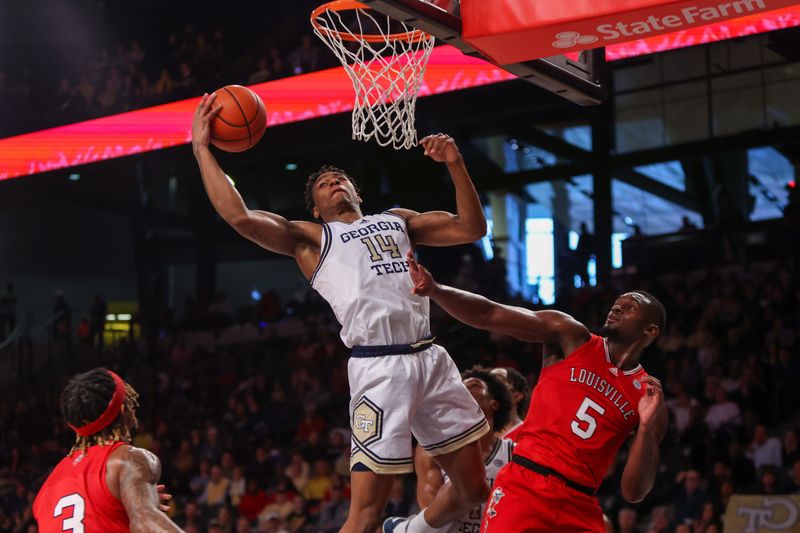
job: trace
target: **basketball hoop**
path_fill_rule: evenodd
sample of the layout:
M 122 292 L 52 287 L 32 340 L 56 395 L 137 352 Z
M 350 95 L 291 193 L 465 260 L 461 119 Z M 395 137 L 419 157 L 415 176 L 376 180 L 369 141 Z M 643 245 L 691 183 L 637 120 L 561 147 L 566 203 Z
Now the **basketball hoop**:
M 356 93 L 352 117 L 352 138 L 366 142 L 374 137 L 378 145 L 409 149 L 417 145 L 417 134 L 414 124 L 416 100 L 435 39 L 430 35 L 384 15 L 374 14 L 365 4 L 350 0 L 337 0 L 320 6 L 311 13 L 311 21 L 315 34 L 334 52 L 352 81 Z M 341 12 L 353 12 L 354 18 L 345 22 Z

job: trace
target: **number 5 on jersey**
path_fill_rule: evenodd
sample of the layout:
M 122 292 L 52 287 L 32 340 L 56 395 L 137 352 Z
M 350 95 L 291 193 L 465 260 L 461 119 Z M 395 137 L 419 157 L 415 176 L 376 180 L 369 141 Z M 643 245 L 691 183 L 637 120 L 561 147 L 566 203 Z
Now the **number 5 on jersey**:
M 84 533 L 84 528 L 83 521 L 85 510 L 85 500 L 78 494 L 73 494 L 63 497 L 59 500 L 54 510 L 53 517 L 56 518 L 62 515 L 67 507 L 73 507 L 72 517 L 63 519 L 62 528 L 63 531 L 70 531 L 74 533 Z
M 591 438 L 597 427 L 597 422 L 594 416 L 588 413 L 590 409 L 602 416 L 605 412 L 605 408 L 600 405 L 589 398 L 585 397 L 583 402 L 575 415 L 577 419 L 571 422 L 571 428 L 573 433 L 584 440 Z M 585 428 L 582 424 L 586 424 Z

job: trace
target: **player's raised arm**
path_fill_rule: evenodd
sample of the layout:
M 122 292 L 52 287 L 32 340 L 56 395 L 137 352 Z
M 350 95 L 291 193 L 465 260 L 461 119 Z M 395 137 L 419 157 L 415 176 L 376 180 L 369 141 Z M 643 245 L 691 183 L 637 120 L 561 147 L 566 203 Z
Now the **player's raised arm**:
M 621 490 L 624 499 L 631 503 L 637 503 L 642 501 L 652 489 L 659 466 L 659 446 L 665 435 L 668 427 L 668 410 L 663 395 L 661 383 L 655 378 L 649 375 L 645 379 L 645 395 L 639 400 L 638 411 L 640 419 L 639 426 L 635 434 L 621 480 Z
M 166 533 L 183 532 L 180 528 L 167 517 L 160 509 L 160 499 L 157 486 L 161 471 L 160 463 L 156 456 L 145 450 L 131 447 L 119 457 L 119 495 L 130 521 L 130 532 L 135 533 Z
M 407 257 L 410 275 L 414 284 L 414 293 L 423 296 L 428 296 L 452 316 L 464 323 L 477 328 L 508 335 L 529 342 L 542 342 L 560 347 L 564 354 L 569 354 L 589 339 L 590 334 L 587 328 L 567 314 L 557 311 L 532 311 L 519 307 L 500 304 L 479 295 L 437 283 L 426 269 L 415 261 L 413 256 L 410 252 Z
M 470 243 L 483 237 L 486 232 L 486 221 L 479 198 L 457 146 L 452 138 L 442 133 L 425 137 L 419 142 L 426 154 L 435 161 L 446 163 L 455 187 L 457 214 L 440 211 L 420 213 L 406 209 L 392 209 L 406 219 L 410 233 L 416 244 L 436 246 L 446 246 Z
M 208 146 L 210 141 L 210 122 L 220 110 L 220 106 L 214 106 L 215 94 L 205 94 L 201 99 L 193 119 L 192 128 L 192 141 L 193 151 L 198 163 L 206 191 L 216 211 L 223 219 L 243 236 L 271 251 L 297 258 L 304 272 L 308 270 L 297 256 L 300 247 L 314 241 L 313 235 L 316 229 L 318 242 L 319 226 L 309 222 L 291 222 L 279 215 L 263 211 L 249 210 L 233 184 L 224 173 Z M 309 274 L 317 264 L 311 259 Z

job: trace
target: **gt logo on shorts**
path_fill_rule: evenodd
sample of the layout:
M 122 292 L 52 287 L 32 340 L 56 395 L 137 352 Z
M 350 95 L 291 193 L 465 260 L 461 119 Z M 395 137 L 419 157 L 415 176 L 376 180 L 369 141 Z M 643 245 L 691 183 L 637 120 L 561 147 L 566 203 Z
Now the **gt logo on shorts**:
M 355 424 L 356 428 L 361 429 L 365 433 L 369 433 L 371 427 L 375 422 L 372 420 L 368 420 L 363 414 L 359 414 L 356 419 Z
M 382 432 L 383 410 L 371 401 L 366 396 L 362 396 L 353 411 L 352 421 L 354 436 L 361 444 L 366 445 L 381 438 Z
M 505 495 L 501 487 L 497 487 L 499 488 L 494 489 L 490 502 L 487 508 L 486 513 L 489 518 L 492 518 L 496 516 L 497 512 L 495 509 L 496 506 Z

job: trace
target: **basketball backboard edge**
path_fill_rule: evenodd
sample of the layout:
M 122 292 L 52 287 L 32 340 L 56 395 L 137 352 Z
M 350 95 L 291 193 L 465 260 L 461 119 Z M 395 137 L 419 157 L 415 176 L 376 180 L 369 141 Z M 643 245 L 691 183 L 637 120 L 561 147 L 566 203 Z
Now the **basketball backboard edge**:
M 582 53 L 578 62 L 564 56 L 556 56 L 499 66 L 518 77 L 580 105 L 595 105 L 603 102 L 606 96 L 605 77 L 605 55 L 603 47 Z M 467 55 L 489 60 L 462 39 L 462 23 L 456 0 L 360 0 L 372 9 L 413 26 L 435 36 L 444 43 L 454 46 Z

